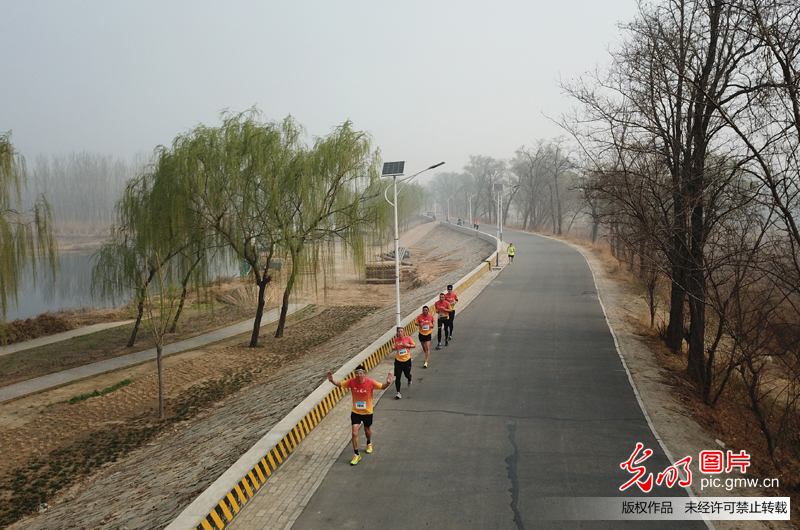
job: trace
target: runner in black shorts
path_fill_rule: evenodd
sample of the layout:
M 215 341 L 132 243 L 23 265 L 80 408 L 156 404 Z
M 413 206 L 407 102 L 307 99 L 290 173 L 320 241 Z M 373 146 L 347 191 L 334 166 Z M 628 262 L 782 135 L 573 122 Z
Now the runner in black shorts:
M 446 328 L 446 331 L 448 340 L 452 340 L 455 312 L 455 305 L 458 301 L 457 294 L 454 292 L 453 285 L 447 285 L 447 292 L 445 295 L 445 300 L 450 304 L 451 308 L 448 319 L 447 324 L 449 327 L 449 333 Z
M 396 399 L 401 399 L 402 396 L 400 392 L 402 376 L 403 374 L 407 379 L 409 388 L 412 384 L 411 367 L 412 367 L 411 356 L 411 351 L 416 345 L 411 337 L 405 335 L 405 329 L 402 327 L 397 327 L 396 336 L 394 339 L 394 344 L 396 355 L 394 366 L 395 385 L 397 390 Z
M 434 318 L 430 312 L 428 306 L 423 306 L 422 313 L 417 317 L 416 321 L 419 331 L 419 340 L 425 354 L 425 362 L 422 368 L 427 368 L 430 355 L 430 344 L 432 337 Z
M 437 330 L 438 343 L 436 349 L 438 350 L 442 348 L 441 340 L 442 334 L 442 328 L 444 326 L 445 346 L 449 345 L 448 333 L 449 329 L 447 322 L 449 318 L 450 304 L 445 299 L 445 293 L 440 293 L 439 299 L 434 306 L 434 310 L 437 315 Z
M 351 465 L 356 465 L 361 459 L 358 447 L 358 432 L 360 424 L 363 423 L 367 442 L 366 453 L 372 453 L 372 435 L 371 426 L 373 422 L 373 390 L 378 389 L 383 390 L 389 387 L 392 381 L 392 374 L 388 373 L 385 385 L 366 377 L 366 373 L 364 365 L 359 365 L 355 371 L 355 378 L 348 379 L 340 382 L 333 379 L 332 371 L 327 373 L 327 378 L 331 383 L 340 388 L 350 388 L 353 401 L 353 406 L 351 414 L 352 440 L 354 455 L 351 461 Z

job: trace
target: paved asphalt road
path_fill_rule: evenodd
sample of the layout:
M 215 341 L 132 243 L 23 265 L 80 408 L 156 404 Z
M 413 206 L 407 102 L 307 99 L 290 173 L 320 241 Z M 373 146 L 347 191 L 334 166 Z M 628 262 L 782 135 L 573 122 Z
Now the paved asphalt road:
M 635 486 L 622 494 L 618 488 L 633 476 L 621 468 L 639 441 L 656 452 L 642 465 L 655 474 L 670 465 L 646 423 L 620 361 L 602 311 L 588 265 L 579 252 L 557 241 L 509 231 L 507 237 L 517 247 L 517 258 L 469 306 L 456 314 L 454 339 L 448 348 L 432 352 L 430 369 L 424 370 L 415 360 L 413 388 L 403 384 L 403 400 L 396 400 L 390 389 L 376 407 L 373 427 L 375 451 L 355 467 L 348 465 L 353 451 L 345 448 L 295 524 L 293 529 L 348 528 L 707 528 L 703 522 L 543 521 L 547 509 L 567 515 L 555 497 L 610 497 L 642 495 Z M 656 486 L 649 496 L 686 496 L 677 485 L 671 489 Z

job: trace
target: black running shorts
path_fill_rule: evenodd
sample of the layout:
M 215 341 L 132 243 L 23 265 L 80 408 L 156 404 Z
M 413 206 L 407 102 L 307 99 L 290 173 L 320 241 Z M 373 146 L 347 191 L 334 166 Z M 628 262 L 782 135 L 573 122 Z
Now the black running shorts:
M 430 342 L 432 339 L 432 333 L 427 335 L 424 335 L 420 333 L 419 336 L 419 341 L 422 342 Z
M 351 412 L 351 425 L 358 425 L 363 422 L 364 426 L 367 428 L 371 427 L 373 420 L 373 414 L 363 415 L 365 414 L 358 414 L 354 412 Z

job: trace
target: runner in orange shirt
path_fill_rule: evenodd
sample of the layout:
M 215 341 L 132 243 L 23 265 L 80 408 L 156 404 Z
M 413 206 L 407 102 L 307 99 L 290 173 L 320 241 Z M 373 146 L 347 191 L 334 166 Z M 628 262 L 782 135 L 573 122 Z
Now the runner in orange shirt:
M 432 337 L 432 333 L 434 322 L 434 318 L 432 314 L 430 314 L 428 306 L 423 306 L 422 313 L 417 317 L 416 321 L 419 331 L 419 340 L 425 353 L 425 362 L 422 368 L 427 368 L 430 355 L 430 344 Z
M 455 305 L 458 301 L 457 295 L 454 291 L 453 285 L 447 285 L 447 292 L 445 295 L 445 300 L 450 304 L 451 308 L 447 324 L 449 328 L 448 340 L 452 340 L 455 312 Z
M 447 333 L 449 328 L 448 324 L 449 314 L 451 307 L 449 303 L 445 299 L 445 293 L 440 293 L 439 300 L 435 303 L 434 308 L 437 315 L 437 335 L 438 343 L 436 348 L 437 350 L 442 348 L 441 340 L 442 334 L 442 327 L 445 327 L 445 346 L 449 346 L 448 334 Z
M 396 399 L 403 398 L 400 392 L 401 384 L 401 375 L 405 375 L 408 381 L 408 385 L 412 386 L 411 365 L 411 349 L 416 346 L 412 338 L 405 335 L 405 329 L 402 327 L 397 327 L 397 333 L 394 342 L 396 357 L 394 365 L 394 373 L 396 389 L 397 390 Z
M 332 372 L 327 372 L 327 378 L 331 383 L 340 388 L 351 388 L 353 404 L 351 415 L 352 435 L 352 440 L 354 455 L 351 461 L 351 465 L 356 465 L 361 459 L 358 447 L 358 432 L 359 426 L 363 422 L 367 442 L 366 453 L 372 453 L 372 435 L 371 426 L 373 422 L 373 390 L 378 389 L 383 390 L 389 387 L 392 381 L 392 374 L 388 373 L 385 385 L 367 377 L 364 365 L 359 365 L 355 371 L 355 378 L 348 379 L 340 382 L 334 380 Z

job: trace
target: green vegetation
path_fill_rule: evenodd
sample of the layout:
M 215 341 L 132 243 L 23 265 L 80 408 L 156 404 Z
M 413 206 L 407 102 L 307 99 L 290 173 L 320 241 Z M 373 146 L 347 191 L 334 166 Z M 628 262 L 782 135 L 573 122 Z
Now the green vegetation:
M 9 302 L 16 303 L 23 270 L 32 270 L 36 280 L 36 272 L 40 263 L 46 263 L 51 274 L 55 276 L 57 265 L 57 250 L 52 228 L 52 214 L 49 205 L 43 196 L 39 196 L 30 210 L 25 210 L 22 204 L 22 190 L 26 181 L 26 171 L 24 159 L 17 153 L 10 141 L 10 132 L 0 135 L 0 321 L 5 321 Z M 4 343 L 4 328 L 0 327 L 0 344 Z
M 71 405 L 75 404 L 93 397 L 97 397 L 106 395 L 117 390 L 122 387 L 126 386 L 132 382 L 130 379 L 126 379 L 118 383 L 102 390 L 102 391 L 95 390 L 92 392 L 87 394 L 83 394 L 74 397 L 66 401 Z

